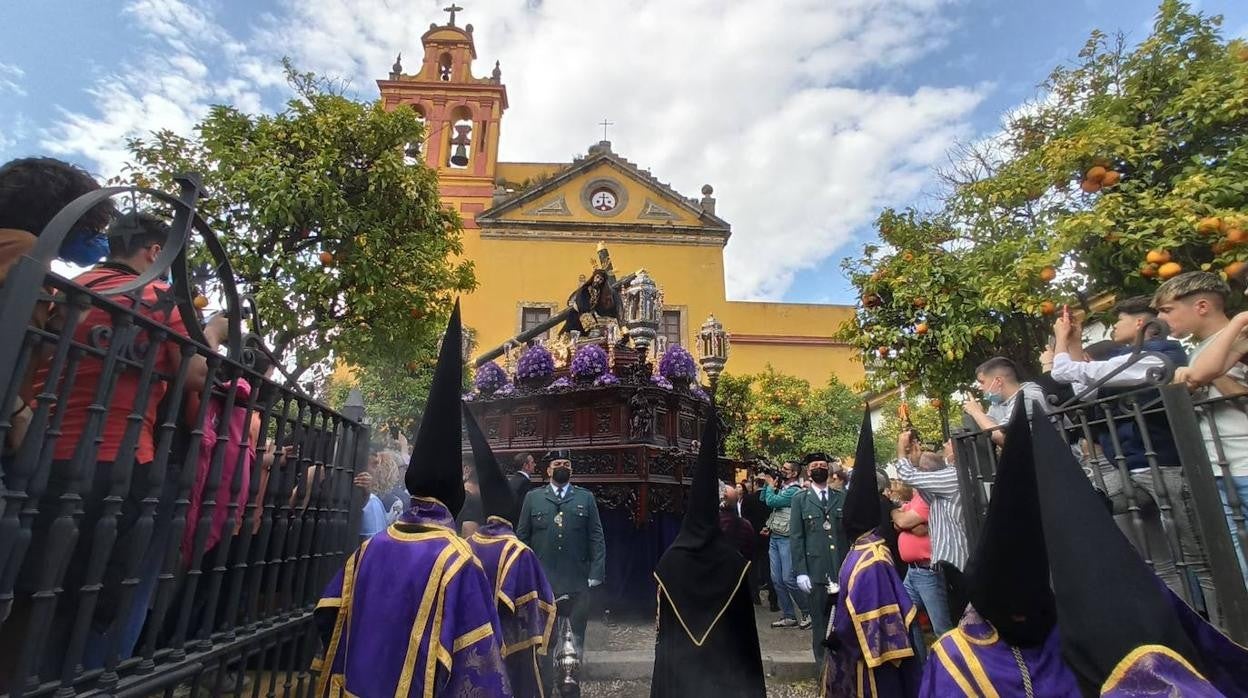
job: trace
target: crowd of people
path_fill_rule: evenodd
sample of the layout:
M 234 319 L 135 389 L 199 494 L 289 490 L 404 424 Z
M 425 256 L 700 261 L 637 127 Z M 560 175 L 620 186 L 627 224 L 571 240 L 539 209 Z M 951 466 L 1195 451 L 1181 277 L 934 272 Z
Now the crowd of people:
M 1188 272 L 1164 282 L 1153 296 L 1120 301 L 1110 341 L 1084 346 L 1080 322 L 1066 310 L 1057 318 L 1039 379 L 1028 382 L 1014 361 L 998 356 L 981 364 L 974 377 L 979 393 L 962 406 L 997 462 L 988 513 L 972 547 L 954 443 L 924 446 L 913 431 L 901 432 L 894 462 L 877 469 L 869 414 L 864 417 L 853 461 L 820 452 L 752 470 L 740 484 L 718 481 L 718 421 L 711 407 L 680 531 L 655 568 L 658 606 L 653 695 L 764 695 L 755 606 L 770 605 L 776 629 L 808 632 L 822 695 L 1074 695 L 1091 690 L 1114 696 L 1168 690 L 1181 695 L 1240 695 L 1248 684 L 1248 655 L 1216 630 L 1223 616 L 1179 447 L 1164 410 L 1146 409 L 1168 369 L 1196 395 L 1198 423 L 1241 567 L 1248 576 L 1238 525 L 1248 493 L 1248 413 L 1232 398 L 1248 393 L 1248 313 L 1228 317 L 1229 286 L 1212 272 Z M 109 370 L 106 359 L 84 351 L 68 377 L 58 343 L 35 349 L 9 410 L 3 452 L 6 486 L 30 488 L 29 551 L 61 576 L 18 575 L 0 646 L 0 690 L 12 680 L 18 658 L 42 677 L 63 674 L 67 642 L 79 647 L 69 672 L 132 656 L 141 637 L 194 632 L 222 612 L 194 585 L 174 591 L 194 610 L 174 631 L 149 614 L 168 551 L 176 548 L 178 571 L 202 568 L 205 555 L 260 530 L 276 464 L 304 461 L 282 506 L 305 511 L 327 470 L 301 457 L 299 436 L 265 440 L 255 390 L 240 374 L 223 381 L 202 351 L 188 350 L 192 334 L 214 352 L 228 335 L 225 315 L 184 318 L 167 281 L 154 277 L 116 300 L 166 335 L 131 326 L 112 341 L 132 344 L 132 370 Z M 555 680 L 552 634 L 557 615 L 566 617 L 574 648 L 583 652 L 591 594 L 605 577 L 606 545 L 594 495 L 572 483 L 574 462 L 565 450 L 545 454 L 545 484 L 534 486 L 540 459 L 520 453 L 508 477 L 462 402 L 459 308 L 454 309 L 420 428 L 412 447 L 400 436 L 375 451 L 354 481 L 361 504 L 359 543 L 324 593 L 318 608 L 320 695 L 445 694 L 549 696 Z M 157 264 L 171 231 L 162 217 L 101 203 L 85 213 L 57 252 L 61 260 L 90 268 L 72 281 L 99 293 L 133 285 Z M 82 169 L 45 157 L 0 166 L 0 285 L 62 207 L 99 187 Z M 100 327 L 121 332 L 108 306 L 72 306 L 45 289 L 30 320 L 38 332 L 91 347 Z M 158 478 L 158 424 L 180 422 L 195 463 L 168 462 Z M 172 525 L 179 485 L 190 480 L 182 530 Z M 273 357 L 256 341 L 254 374 L 271 376 Z M 16 645 L 32 633 L 47 638 L 39 657 Z M 45 611 L 60 589 L 92 591 Z M 1062 403 L 1085 406 L 1085 423 L 1076 428 Z M 474 457 L 465 465 L 459 440 L 466 429 Z M 38 396 L 57 395 L 54 423 Z M 82 534 L 67 544 L 58 537 L 67 523 Z M 218 555 L 218 564 L 251 562 Z

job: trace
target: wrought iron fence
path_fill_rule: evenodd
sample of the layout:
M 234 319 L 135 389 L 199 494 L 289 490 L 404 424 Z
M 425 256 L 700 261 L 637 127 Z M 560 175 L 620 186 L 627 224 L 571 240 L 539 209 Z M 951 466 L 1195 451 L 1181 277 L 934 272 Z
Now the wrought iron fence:
M 310 660 L 318 642 L 310 611 L 329 577 L 356 543 L 362 494 L 352 486 L 353 474 L 367 456 L 369 434 L 365 425 L 265 376 L 263 344 L 244 332 L 243 306 L 221 244 L 195 209 L 199 179 L 188 176 L 178 197 L 147 189 L 110 188 L 86 195 L 67 207 L 41 233 L 35 249 L 12 265 L 0 291 L 0 445 L 0 694 L 12 696 L 67 695 L 304 695 L 311 692 Z M 50 261 L 74 223 L 101 200 L 126 193 L 144 195 L 175 209 L 169 236 L 152 267 L 120 286 L 100 291 L 49 272 Z M 230 326 L 220 352 L 210 347 L 197 319 L 186 259 L 192 230 L 212 258 Z
M 1194 397 L 1185 385 L 1169 383 L 1174 369 L 1164 357 L 1139 350 L 1139 344 L 1123 369 L 1151 357 L 1152 368 L 1133 386 L 1105 389 L 1107 376 L 1063 404 L 1043 404 L 1053 424 L 1063 431 L 1090 480 L 1104 496 L 1119 525 L 1146 562 L 1186 602 L 1201 611 L 1239 643 L 1248 642 L 1248 570 L 1239 551 L 1248 550 L 1248 529 L 1245 525 L 1245 504 L 1233 473 L 1238 469 L 1243 488 L 1248 484 L 1248 408 L 1248 397 Z M 984 431 L 968 418 L 952 435 L 967 534 L 973 547 L 986 517 L 999 451 L 993 433 L 1004 435 L 1003 426 Z

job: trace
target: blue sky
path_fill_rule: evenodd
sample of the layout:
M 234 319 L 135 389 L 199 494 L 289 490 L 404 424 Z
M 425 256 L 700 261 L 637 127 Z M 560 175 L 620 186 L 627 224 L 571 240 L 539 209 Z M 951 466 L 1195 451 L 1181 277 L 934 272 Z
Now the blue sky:
M 953 143 L 987 137 L 999 128 L 1002 114 L 1028 100 L 1053 67 L 1072 58 L 1093 28 L 1124 31 L 1133 42 L 1147 35 L 1156 6 L 1151 0 L 1125 2 L 965 0 L 801 0 L 752 3 L 718 0 L 480 0 L 468 3 L 459 23 L 474 22 L 481 75 L 500 59 L 510 98 L 501 143 L 503 159 L 567 161 L 599 138 L 594 123 L 608 116 L 616 150 L 692 197 L 704 182 L 714 184 L 721 214 L 735 226 L 727 254 L 729 293 L 735 297 L 813 302 L 850 302 L 854 296 L 838 265 L 871 237 L 870 222 L 882 206 L 925 205 L 933 189 L 930 173 Z M 162 127 L 186 132 L 210 103 L 229 102 L 250 110 L 276 110 L 288 96 L 280 74 L 279 58 L 290 55 L 300 67 L 349 79 L 358 98 L 375 98 L 374 78 L 382 77 L 400 49 L 415 63 L 422 31 L 446 18 L 435 0 L 132 0 L 98 3 L 51 1 L 0 3 L 0 160 L 31 154 L 53 154 L 82 164 L 103 177 L 114 174 L 124 161 L 124 138 Z M 1248 2 L 1206 0 L 1196 5 L 1203 12 L 1224 15 L 1226 36 L 1248 35 Z

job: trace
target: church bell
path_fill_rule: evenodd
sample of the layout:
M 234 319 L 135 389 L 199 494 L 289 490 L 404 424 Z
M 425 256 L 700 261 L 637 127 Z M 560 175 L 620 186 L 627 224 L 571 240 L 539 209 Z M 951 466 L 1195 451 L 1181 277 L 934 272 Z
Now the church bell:
M 451 165 L 459 167 L 466 167 L 469 161 L 467 154 L 466 146 L 462 144 L 457 145 L 453 154 L 449 161 Z

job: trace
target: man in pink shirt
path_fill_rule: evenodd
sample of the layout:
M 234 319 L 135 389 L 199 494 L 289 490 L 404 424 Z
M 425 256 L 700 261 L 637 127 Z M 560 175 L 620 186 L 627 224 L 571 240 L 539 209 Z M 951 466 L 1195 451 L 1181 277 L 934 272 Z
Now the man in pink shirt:
M 929 505 L 918 493 L 908 486 L 900 484 L 899 489 L 904 503 L 892 512 L 893 525 L 899 531 L 898 546 L 901 559 L 908 567 L 903 584 L 914 604 L 925 610 L 931 622 L 934 633 L 938 637 L 952 628 L 944 581 L 939 571 L 931 562 L 931 541 L 928 527 Z M 911 635 L 917 658 L 921 661 L 925 660 L 926 648 L 918 622 L 911 624 Z

